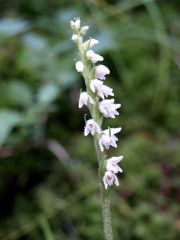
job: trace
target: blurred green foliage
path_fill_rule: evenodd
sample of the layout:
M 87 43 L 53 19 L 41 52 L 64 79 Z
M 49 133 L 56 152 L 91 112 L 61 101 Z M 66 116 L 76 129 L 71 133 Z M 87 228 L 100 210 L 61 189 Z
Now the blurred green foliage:
M 112 150 L 110 154 L 124 154 L 122 165 L 124 172 L 120 177 L 120 187 L 112 190 L 112 206 L 114 239 L 171 240 L 180 239 L 180 134 L 179 128 L 180 118 L 180 81 L 179 77 L 180 59 L 180 20 L 179 16 L 180 4 L 178 0 L 169 1 L 137 0 L 118 0 L 111 1 L 97 0 L 77 1 L 8 0 L 0 2 L 1 9 L 0 30 L 0 175 L 0 239 L 5 240 L 37 240 L 41 239 L 52 240 L 80 239 L 95 240 L 103 239 L 101 213 L 98 191 L 97 164 L 91 137 L 83 137 L 83 115 L 87 109 L 79 111 L 77 102 L 80 89 L 83 85 L 80 77 L 74 70 L 74 59 L 78 57 L 74 45 L 71 41 L 70 19 L 79 16 L 84 24 L 91 25 L 89 34 L 101 42 L 95 49 L 105 56 L 105 64 L 111 68 L 111 75 L 107 82 L 115 91 L 116 101 L 122 103 L 121 115 L 114 120 L 105 121 L 104 126 L 122 126 L 123 129 L 118 149 Z

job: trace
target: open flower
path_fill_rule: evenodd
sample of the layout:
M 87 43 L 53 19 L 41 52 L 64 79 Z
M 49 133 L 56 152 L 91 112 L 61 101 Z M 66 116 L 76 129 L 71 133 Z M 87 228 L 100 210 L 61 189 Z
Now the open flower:
M 106 170 L 109 171 L 116 173 L 120 172 L 121 174 L 123 171 L 118 165 L 118 164 L 123 158 L 123 156 L 118 156 L 120 157 L 112 157 L 107 160 Z
M 114 135 L 121 131 L 121 128 L 110 128 L 108 129 L 107 129 L 103 131 L 102 132 L 101 136 L 99 140 L 99 145 L 102 152 L 104 151 L 104 147 L 105 148 L 108 150 L 110 146 L 115 147 L 113 148 L 117 148 L 117 144 L 116 143 L 118 140 L 118 138 Z
M 105 59 L 103 57 L 97 54 L 93 51 L 92 50 L 88 50 L 86 54 L 87 58 L 93 63 L 95 63 L 99 61 L 103 61 Z
M 118 178 L 117 177 L 114 172 L 108 171 L 106 171 L 103 178 L 103 182 L 106 190 L 108 187 L 108 185 L 111 186 L 114 184 L 118 186 L 119 186 Z
M 95 133 L 100 133 L 101 131 L 100 127 L 99 126 L 94 120 L 95 119 L 89 119 L 86 123 L 86 125 L 84 131 L 84 135 L 87 136 L 90 132 L 93 136 Z
M 91 87 L 92 92 L 96 92 L 97 91 L 98 96 L 102 98 L 103 100 L 106 97 L 110 96 L 114 96 L 113 89 L 103 84 L 103 82 L 97 79 L 93 79 L 90 84 L 90 89 Z
M 110 71 L 106 66 L 102 65 L 97 65 L 99 66 L 96 66 L 95 72 L 95 76 L 97 79 L 104 80 L 105 79 L 105 75 L 110 74 Z
M 114 104 L 114 99 L 105 99 L 107 100 L 102 100 L 99 104 L 99 108 L 100 112 L 105 116 L 103 117 L 109 118 L 107 117 L 114 118 L 115 118 L 115 115 L 119 115 L 119 113 L 115 110 L 121 107 L 121 104 Z
M 94 102 L 92 98 L 86 93 L 88 92 L 83 92 L 80 94 L 79 103 L 79 108 L 82 108 L 83 105 L 86 105 L 87 107 L 88 103 L 94 104 Z

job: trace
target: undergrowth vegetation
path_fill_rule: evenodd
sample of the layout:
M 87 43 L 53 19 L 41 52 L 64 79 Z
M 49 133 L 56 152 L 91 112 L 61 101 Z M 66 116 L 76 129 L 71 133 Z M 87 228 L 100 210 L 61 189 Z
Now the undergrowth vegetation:
M 122 127 L 119 148 L 111 150 L 112 155 L 123 155 L 124 159 L 121 165 L 124 170 L 119 179 L 120 187 L 112 190 L 112 206 L 114 239 L 133 240 L 171 240 L 180 239 L 180 133 L 179 129 L 180 117 L 180 39 L 180 20 L 179 16 L 180 6 L 179 1 L 128 0 L 116 1 L 93 0 L 81 1 L 63 1 L 23 0 L 13 1 L 7 0 L 0 3 L 0 131 L 0 240 L 36 240 L 43 239 L 50 240 L 85 239 L 98 240 L 103 239 L 100 206 L 98 191 L 97 166 L 96 158 L 91 138 L 82 136 L 84 122 L 81 116 L 87 112 L 78 108 L 79 89 L 83 87 L 82 80 L 75 70 L 73 60 L 77 54 L 71 41 L 69 22 L 74 17 L 81 17 L 85 24 L 93 26 L 89 34 L 102 42 L 95 49 L 105 57 L 105 63 L 112 71 L 107 83 L 114 89 L 117 102 L 121 102 L 122 106 L 119 118 L 107 121 L 107 126 Z

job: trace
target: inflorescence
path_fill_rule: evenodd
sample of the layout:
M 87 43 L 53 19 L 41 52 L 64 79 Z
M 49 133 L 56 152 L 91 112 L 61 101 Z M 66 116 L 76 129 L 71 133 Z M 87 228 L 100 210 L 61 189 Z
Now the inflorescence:
M 75 65 L 77 72 L 81 73 L 84 78 L 86 87 L 86 91 L 80 92 L 79 103 L 79 108 L 81 108 L 85 105 L 89 108 L 91 115 L 92 119 L 87 120 L 85 125 L 84 132 L 85 137 L 86 135 L 91 134 L 96 137 L 101 152 L 104 152 L 105 150 L 109 150 L 110 146 L 117 148 L 117 143 L 118 139 L 115 135 L 120 132 L 122 128 L 109 128 L 103 131 L 101 128 L 103 117 L 108 118 L 114 118 L 120 113 L 116 110 L 122 106 L 120 104 L 116 104 L 114 98 L 108 99 L 106 98 L 110 97 L 114 97 L 113 89 L 104 84 L 104 80 L 106 79 L 106 75 L 110 74 L 110 70 L 105 66 L 101 64 L 99 65 L 95 65 L 96 63 L 104 60 L 104 58 L 98 54 L 95 53 L 91 48 L 95 45 L 99 43 L 99 41 L 95 39 L 91 38 L 86 41 L 83 41 L 83 37 L 87 32 L 90 26 L 80 26 L 80 20 L 81 19 L 77 18 L 69 23 L 73 31 L 72 41 L 76 43 L 80 54 L 80 59 Z M 123 171 L 117 164 L 123 159 L 123 156 L 119 156 L 117 157 L 112 157 L 108 159 L 103 159 L 105 166 L 104 175 L 102 180 L 104 184 L 105 189 L 114 184 L 118 186 L 119 184 L 116 174 Z

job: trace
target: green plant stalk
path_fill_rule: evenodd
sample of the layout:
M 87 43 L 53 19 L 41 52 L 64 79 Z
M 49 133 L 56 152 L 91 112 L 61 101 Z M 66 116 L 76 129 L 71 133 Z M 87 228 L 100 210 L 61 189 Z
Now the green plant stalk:
M 102 184 L 101 182 L 100 184 L 101 198 L 102 210 L 103 220 L 103 224 L 105 239 L 108 240 L 113 240 L 112 224 L 111 219 L 110 201 L 110 195 L 109 190 L 106 190 Z
M 106 157 L 104 153 L 101 152 L 98 142 L 99 140 L 97 135 L 95 135 L 94 138 L 94 143 L 96 151 L 98 163 L 99 163 L 98 178 L 99 176 L 99 185 L 101 200 L 101 204 L 103 221 L 103 225 L 104 235 L 106 240 L 113 240 L 112 224 L 111 219 L 110 199 L 110 191 L 105 189 L 102 179 L 105 171 L 106 162 L 105 157 Z
M 97 158 L 99 166 L 98 174 L 99 180 L 99 184 L 101 200 L 102 213 L 103 221 L 103 228 L 104 232 L 105 240 L 113 240 L 113 236 L 111 219 L 110 200 L 110 194 L 109 190 L 106 190 L 103 183 L 103 178 L 106 166 L 106 157 L 105 153 L 101 152 L 99 145 L 99 141 L 100 135 L 96 133 L 93 137 Z M 89 87 L 90 83 L 90 80 L 95 78 L 94 73 L 95 75 L 95 67 L 90 64 L 85 55 L 85 51 L 82 47 L 81 43 L 77 45 L 79 46 L 78 47 L 80 54 L 81 59 L 84 64 L 84 68 L 83 75 L 85 82 L 87 94 L 94 100 L 95 104 L 93 105 L 89 104 L 88 107 L 90 111 L 92 118 L 97 122 L 101 129 L 103 118 L 98 109 L 99 101 L 98 99 L 97 101 L 96 95 L 91 91 Z

